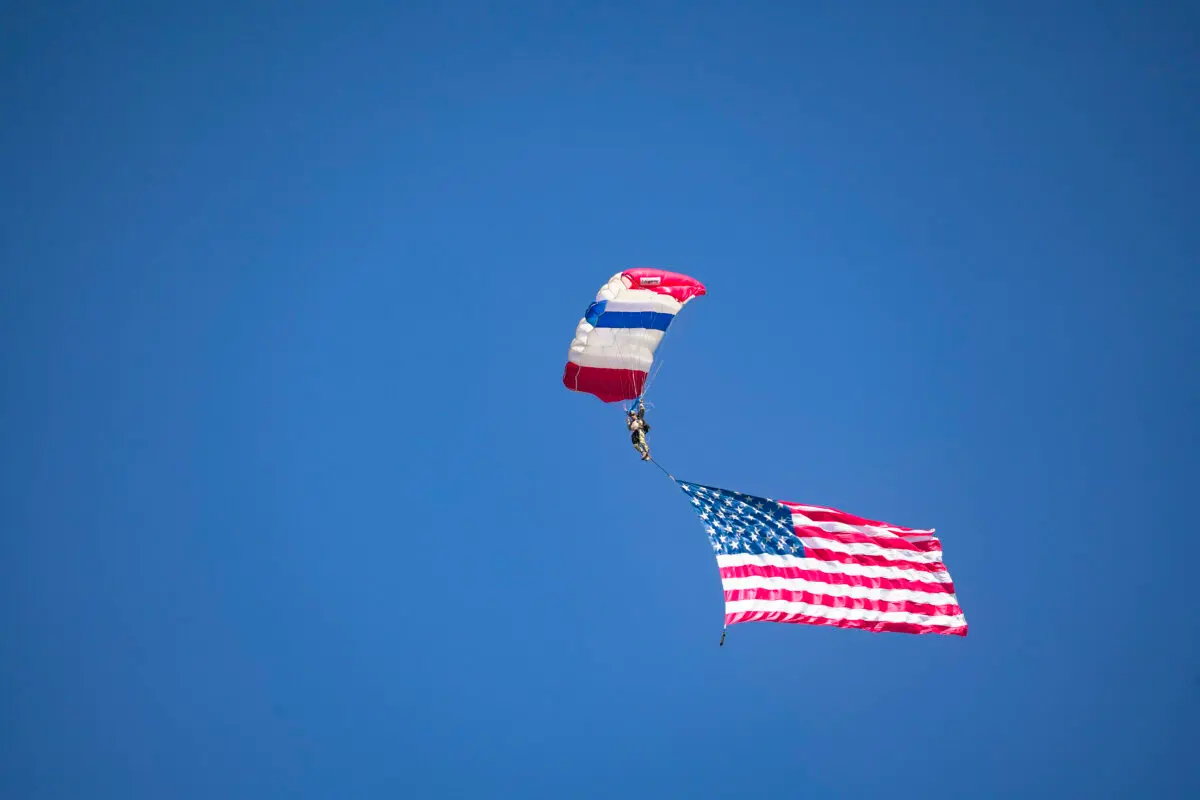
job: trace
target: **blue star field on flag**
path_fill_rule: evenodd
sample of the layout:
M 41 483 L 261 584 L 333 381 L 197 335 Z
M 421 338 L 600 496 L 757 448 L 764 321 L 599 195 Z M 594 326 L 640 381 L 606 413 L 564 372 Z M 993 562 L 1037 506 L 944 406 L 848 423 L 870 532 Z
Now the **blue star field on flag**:
M 677 481 L 682 490 L 688 495 L 693 506 L 703 523 L 715 553 L 719 555 L 748 554 L 788 555 L 802 558 L 805 554 L 804 546 L 794 529 L 792 511 L 784 505 L 769 499 L 717 488 Z

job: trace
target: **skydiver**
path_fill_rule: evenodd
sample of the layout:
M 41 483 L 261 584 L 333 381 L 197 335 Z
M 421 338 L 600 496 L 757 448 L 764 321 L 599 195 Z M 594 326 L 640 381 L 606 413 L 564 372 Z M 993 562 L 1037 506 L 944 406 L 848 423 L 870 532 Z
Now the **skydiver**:
M 632 409 L 627 411 L 627 426 L 631 432 L 631 440 L 635 449 L 641 454 L 642 460 L 650 460 L 650 452 L 646 437 L 651 428 L 644 418 L 645 410 L 644 405 L 640 405 L 636 412 Z

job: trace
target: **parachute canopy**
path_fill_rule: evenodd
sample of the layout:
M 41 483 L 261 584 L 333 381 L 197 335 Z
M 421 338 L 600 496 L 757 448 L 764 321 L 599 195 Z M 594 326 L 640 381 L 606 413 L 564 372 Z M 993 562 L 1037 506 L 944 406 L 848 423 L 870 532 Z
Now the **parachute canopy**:
M 592 394 L 607 403 L 639 398 L 643 393 L 656 350 L 675 316 L 691 298 L 707 294 L 704 285 L 687 275 L 651 268 L 633 268 L 614 275 L 599 291 L 578 325 L 568 353 L 563 382 L 570 390 Z

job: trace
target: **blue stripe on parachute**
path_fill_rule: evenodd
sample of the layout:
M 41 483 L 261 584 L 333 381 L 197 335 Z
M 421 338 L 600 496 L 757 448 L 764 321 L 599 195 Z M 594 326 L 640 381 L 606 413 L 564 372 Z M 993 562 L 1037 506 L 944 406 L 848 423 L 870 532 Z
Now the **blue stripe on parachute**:
M 665 332 L 674 318 L 674 314 L 652 311 L 624 312 L 606 311 L 607 301 L 598 301 L 591 304 L 585 313 L 585 320 L 595 328 L 634 328 L 659 330 Z
M 584 317 L 587 322 L 595 328 L 599 316 L 603 314 L 607 305 L 607 301 L 598 301 L 591 304 L 586 311 Z
M 666 331 L 674 318 L 673 314 L 657 312 L 645 311 L 643 312 L 607 312 L 600 314 L 593 326 L 599 328 L 630 328 L 651 329 Z

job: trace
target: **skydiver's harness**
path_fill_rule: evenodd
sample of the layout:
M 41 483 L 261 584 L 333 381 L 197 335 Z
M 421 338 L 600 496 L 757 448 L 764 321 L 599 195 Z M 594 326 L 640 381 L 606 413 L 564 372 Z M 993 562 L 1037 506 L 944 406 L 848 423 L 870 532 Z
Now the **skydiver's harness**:
M 644 405 L 641 405 L 636 413 L 631 410 L 628 413 L 627 426 L 631 432 L 631 439 L 634 444 L 638 444 L 644 441 L 645 434 L 649 432 L 652 427 L 644 420 Z

